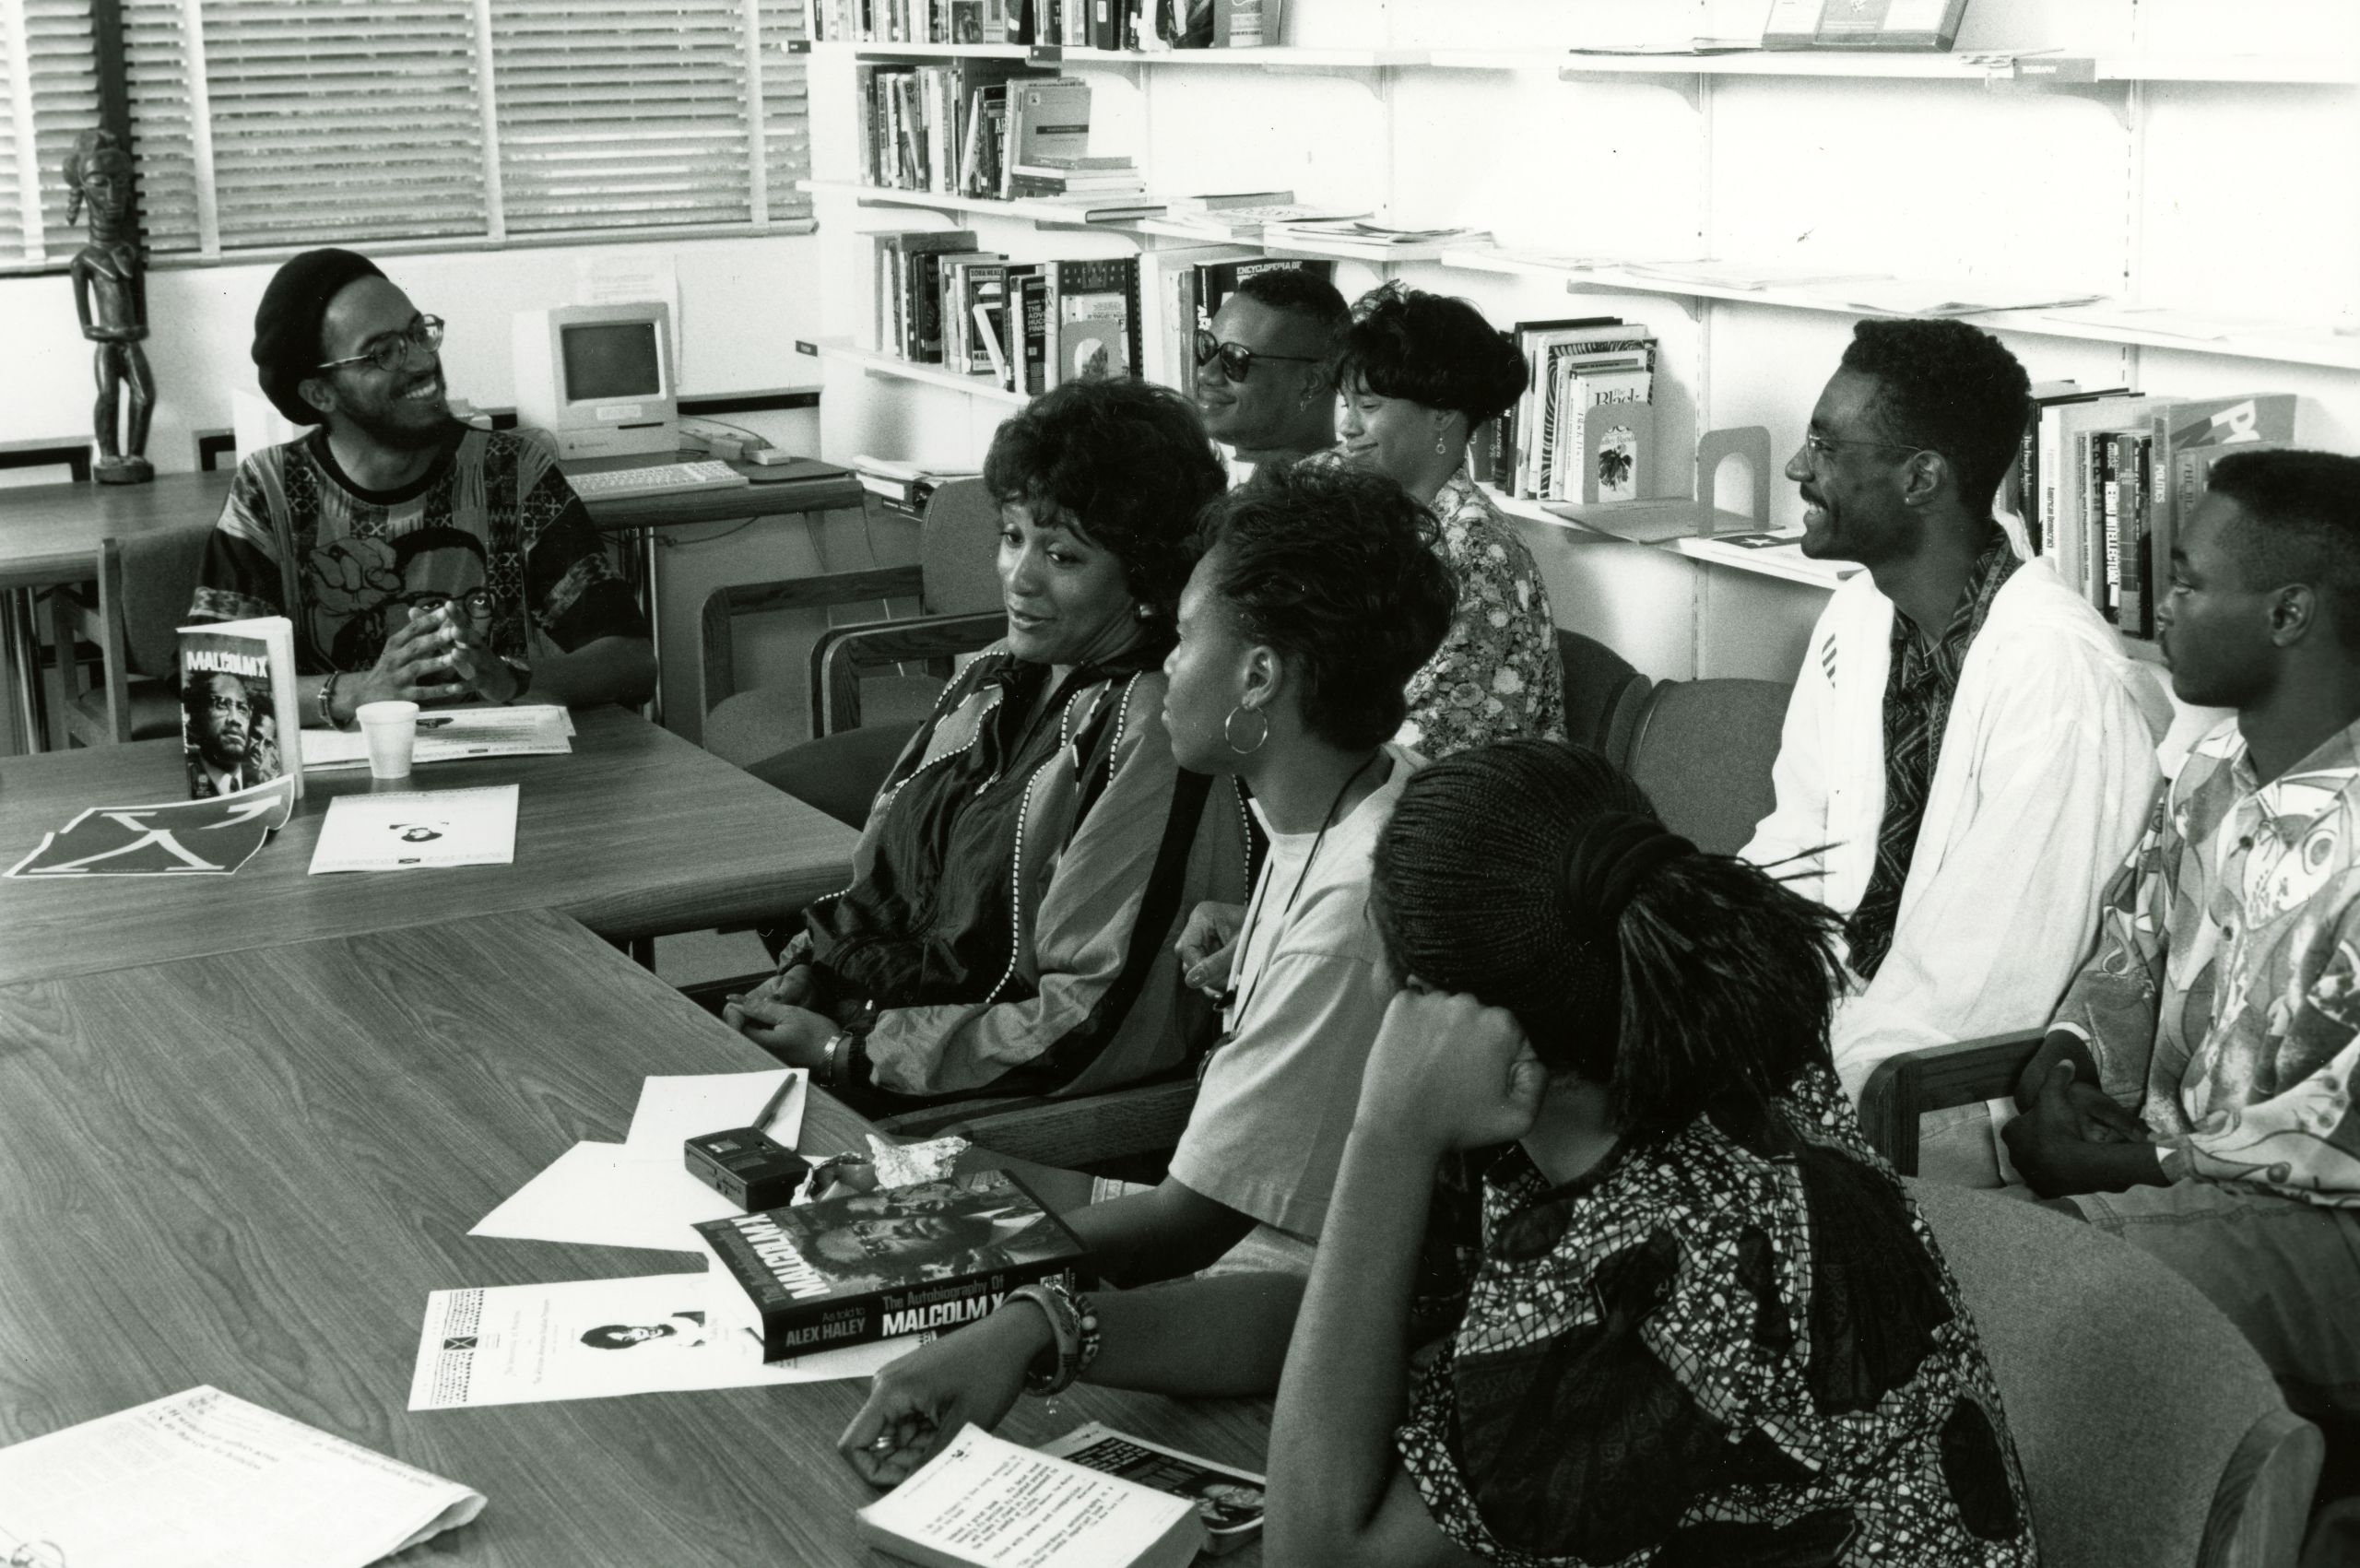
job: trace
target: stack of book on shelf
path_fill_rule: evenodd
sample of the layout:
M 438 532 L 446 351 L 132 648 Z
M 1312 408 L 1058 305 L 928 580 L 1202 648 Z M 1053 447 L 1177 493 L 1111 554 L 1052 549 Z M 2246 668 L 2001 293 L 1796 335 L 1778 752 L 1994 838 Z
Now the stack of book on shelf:
M 1517 499 L 1568 502 L 1604 502 L 1641 499 L 1647 494 L 1654 442 L 1652 395 L 1657 338 L 1650 328 L 1603 316 L 1516 323 L 1512 336 L 1528 366 L 1528 389 L 1512 410 L 1494 423 L 1490 443 L 1478 442 L 1476 476 Z
M 1459 228 L 1410 230 L 1392 228 L 1360 218 L 1265 219 L 1260 231 L 1262 244 L 1274 249 L 1294 247 L 1382 264 L 1434 259 L 1448 246 L 1476 244 L 1489 239 L 1489 231 Z
M 1103 50 L 1157 51 L 1173 48 L 1276 46 L 1282 35 L 1283 0 L 1213 0 L 1174 6 L 1170 0 L 809 0 L 806 11 L 808 38 L 816 42 L 948 44 L 1040 44 Z
M 2141 395 L 2124 388 L 2087 392 L 2069 381 L 2035 385 L 2034 407 L 2011 483 L 2002 491 L 2012 501 L 2035 552 L 2052 558 L 2061 577 L 2128 636 L 2154 637 L 2155 603 L 2167 590 L 2168 564 L 2175 536 L 2203 495 L 2212 465 L 2226 454 L 2297 445 L 2297 398 L 2290 394 L 2251 394 L 2209 399 Z
M 884 353 L 987 379 L 997 387 L 1031 395 L 1068 379 L 1133 374 L 1143 361 L 1138 257 L 1016 262 L 1004 253 L 982 251 L 970 230 L 876 233 L 878 347 Z
M 1036 154 L 1036 161 L 1010 164 L 1009 195 L 1016 200 L 1054 206 L 1085 221 L 1104 221 L 1150 216 L 1164 211 L 1164 203 L 1149 196 L 1138 169 L 1127 156 Z
M 864 65 L 857 72 L 857 88 L 863 108 L 863 177 L 866 183 L 879 187 L 977 197 L 1005 195 L 1007 121 L 1012 82 L 1053 79 L 1027 73 L 1022 62 L 962 58 L 936 65 Z M 1085 88 L 1082 112 L 1086 136 L 1087 101 Z
M 1328 223 L 1363 218 L 1369 216 L 1365 208 L 1342 208 L 1297 204 L 1292 192 L 1188 197 L 1172 205 L 1171 220 L 1202 230 L 1208 237 L 1223 237 L 1248 242 L 1261 240 L 1269 227 L 1292 224 Z

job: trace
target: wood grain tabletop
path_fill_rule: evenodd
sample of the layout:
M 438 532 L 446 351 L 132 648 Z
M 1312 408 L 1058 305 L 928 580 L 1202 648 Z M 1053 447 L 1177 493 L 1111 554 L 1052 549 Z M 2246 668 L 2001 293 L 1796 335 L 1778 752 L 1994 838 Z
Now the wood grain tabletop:
M 776 919 L 845 884 L 856 835 L 849 828 L 636 715 L 610 707 L 578 712 L 574 752 L 566 756 L 474 760 L 421 766 L 400 788 L 430 789 L 518 783 L 522 790 L 513 865 L 310 877 L 307 867 L 330 798 L 372 788 L 365 770 L 312 774 L 296 816 L 234 876 L 77 878 L 70 881 L 0 878 L 0 982 L 82 973 L 508 910 L 553 908 L 615 939 Z M 14 865 L 87 807 L 153 805 L 186 796 L 178 741 L 163 740 L 0 760 L 0 868 Z
M 18 1441 L 206 1383 L 480 1490 L 490 1502 L 479 1519 L 402 1559 L 503 1568 L 888 1563 L 857 1543 L 852 1511 L 873 1495 L 832 1451 L 865 1387 L 841 1383 L 410 1414 L 404 1407 L 429 1291 L 682 1271 L 690 1256 L 468 1237 L 469 1226 L 577 1138 L 620 1139 L 645 1073 L 759 1069 L 771 1059 L 570 920 L 523 910 L 0 987 L 0 1443 Z M 1026 1400 L 1005 1432 L 1035 1442 L 1092 1418 L 1233 1463 L 1261 1468 L 1268 1407 L 1260 1401 L 1188 1403 L 1083 1388 L 1056 1402 Z M 801 1142 L 808 1152 L 855 1146 L 864 1124 L 815 1091 Z

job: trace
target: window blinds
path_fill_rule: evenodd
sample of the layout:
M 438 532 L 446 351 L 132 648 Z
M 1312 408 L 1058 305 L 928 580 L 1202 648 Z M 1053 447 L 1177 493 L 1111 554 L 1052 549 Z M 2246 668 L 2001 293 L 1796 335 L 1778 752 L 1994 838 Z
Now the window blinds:
M 98 100 L 90 21 L 86 0 L 0 0 L 0 261 L 27 262 L 69 258 L 83 243 L 84 230 L 65 224 L 68 193 L 62 169 L 77 135 L 98 124 Z
M 157 255 L 265 253 L 328 243 L 481 243 L 649 230 L 721 232 L 808 221 L 809 203 L 794 186 L 809 171 L 804 65 L 781 46 L 803 34 L 803 0 L 121 0 L 144 224 Z M 96 121 L 87 0 L 0 0 L 0 238 L 24 231 L 29 260 L 39 236 L 25 221 L 22 145 L 39 130 L 53 260 L 65 193 L 53 170 L 77 130 Z

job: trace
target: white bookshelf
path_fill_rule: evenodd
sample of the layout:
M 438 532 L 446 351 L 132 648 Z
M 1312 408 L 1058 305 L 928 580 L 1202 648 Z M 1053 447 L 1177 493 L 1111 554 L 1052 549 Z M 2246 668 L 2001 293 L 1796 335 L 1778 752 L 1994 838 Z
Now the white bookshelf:
M 1803 77 L 1990 85 L 2000 81 L 2037 86 L 2101 83 L 2166 82 L 2334 87 L 2360 87 L 2360 62 L 2322 54 L 2071 55 L 2042 49 L 1994 49 L 1933 53 L 1800 50 L 1699 53 L 1548 50 L 1271 47 L 1254 49 L 1115 51 L 1055 45 L 829 42 L 796 49 L 820 60 L 845 58 L 880 62 L 967 59 L 1021 60 L 1042 65 L 1188 70 L 1552 71 L 1569 81 L 1596 76 Z
M 2046 308 L 1965 315 L 2010 343 L 2034 377 L 2195 396 L 2289 390 L 2324 412 L 2306 439 L 2360 451 L 2360 257 L 2359 27 L 2346 0 L 2243 0 L 2231 21 L 2210 0 L 1977 0 L 1952 54 L 1788 52 L 1692 55 L 1575 53 L 1575 38 L 1653 28 L 1669 0 L 1293 0 L 1285 49 L 1122 53 L 1003 46 L 819 45 L 811 88 L 823 232 L 856 228 L 858 207 L 929 208 L 976 228 L 984 244 L 1025 259 L 1258 242 L 1200 228 L 1185 215 L 1054 228 L 1020 205 L 861 188 L 840 178 L 858 165 L 855 62 L 1029 57 L 1050 68 L 1102 67 L 1100 150 L 1133 154 L 1158 193 L 1291 187 L 1305 204 L 1367 210 L 1385 224 L 1494 230 L 1497 239 L 1376 259 L 1342 247 L 1272 250 L 1333 259 L 1348 298 L 1387 277 L 1472 299 L 1496 323 L 1612 312 L 1658 331 L 1660 451 L 1676 455 L 1706 429 L 1764 424 L 1782 460 L 1863 310 L 1840 284 L 1752 289 L 1651 277 L 1603 262 L 1689 256 L 1761 257 L 1893 279 L 1955 281 L 1954 298 L 2023 299 L 2025 277 L 2057 285 L 2040 296 L 2170 304 L 2136 319 L 2071 321 Z M 1789 678 L 1816 605 L 1849 568 L 1805 560 L 1791 544 L 1754 550 L 1693 537 L 1645 548 L 1605 537 L 1529 501 L 1501 501 L 1542 560 L 1560 619 L 1604 638 L 1657 677 L 1739 673 Z M 844 446 L 974 463 L 1010 398 L 976 394 L 967 379 L 870 355 L 861 378 L 878 403 Z M 831 288 L 836 334 L 866 339 L 869 286 L 866 241 L 841 248 Z M 920 383 L 971 393 L 963 424 L 906 387 Z M 1771 528 L 1790 532 L 1800 513 L 1792 485 L 1772 476 Z M 1686 489 L 1677 455 L 1653 476 L 1658 491 Z M 832 393 L 829 417 L 855 415 Z
M 987 403 L 1018 409 L 1030 400 L 1025 395 L 1004 388 L 992 376 L 962 373 L 939 365 L 908 360 L 895 354 L 862 348 L 842 339 L 825 338 L 812 344 L 820 360 L 856 367 L 867 375 L 951 391 Z

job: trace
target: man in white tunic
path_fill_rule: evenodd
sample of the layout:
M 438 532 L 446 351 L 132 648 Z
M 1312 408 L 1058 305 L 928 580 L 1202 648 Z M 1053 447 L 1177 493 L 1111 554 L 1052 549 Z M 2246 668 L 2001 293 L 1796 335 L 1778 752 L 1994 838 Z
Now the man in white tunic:
M 2106 884 L 2140 832 L 2155 782 L 2154 737 L 2137 701 L 2134 673 L 2112 628 L 2042 560 L 2020 560 L 1992 514 L 1995 492 L 2018 447 L 2029 408 L 2026 373 L 1995 337 L 1956 321 L 1864 321 L 1813 410 L 1804 444 L 1786 467 L 1806 503 L 1804 554 L 1861 562 L 1868 570 L 1839 586 L 1814 629 L 1786 720 L 1775 776 L 1776 803 L 1741 855 L 1787 874 L 1843 917 L 1852 987 L 1834 1015 L 1831 1042 L 1841 1080 L 1856 1097 L 1876 1063 L 1903 1050 L 2045 1025 L 2087 950 Z M 1988 1181 L 1996 1175 L 1985 1110 L 1973 1106 L 1928 1118 L 1920 1161 L 1927 1173 Z

